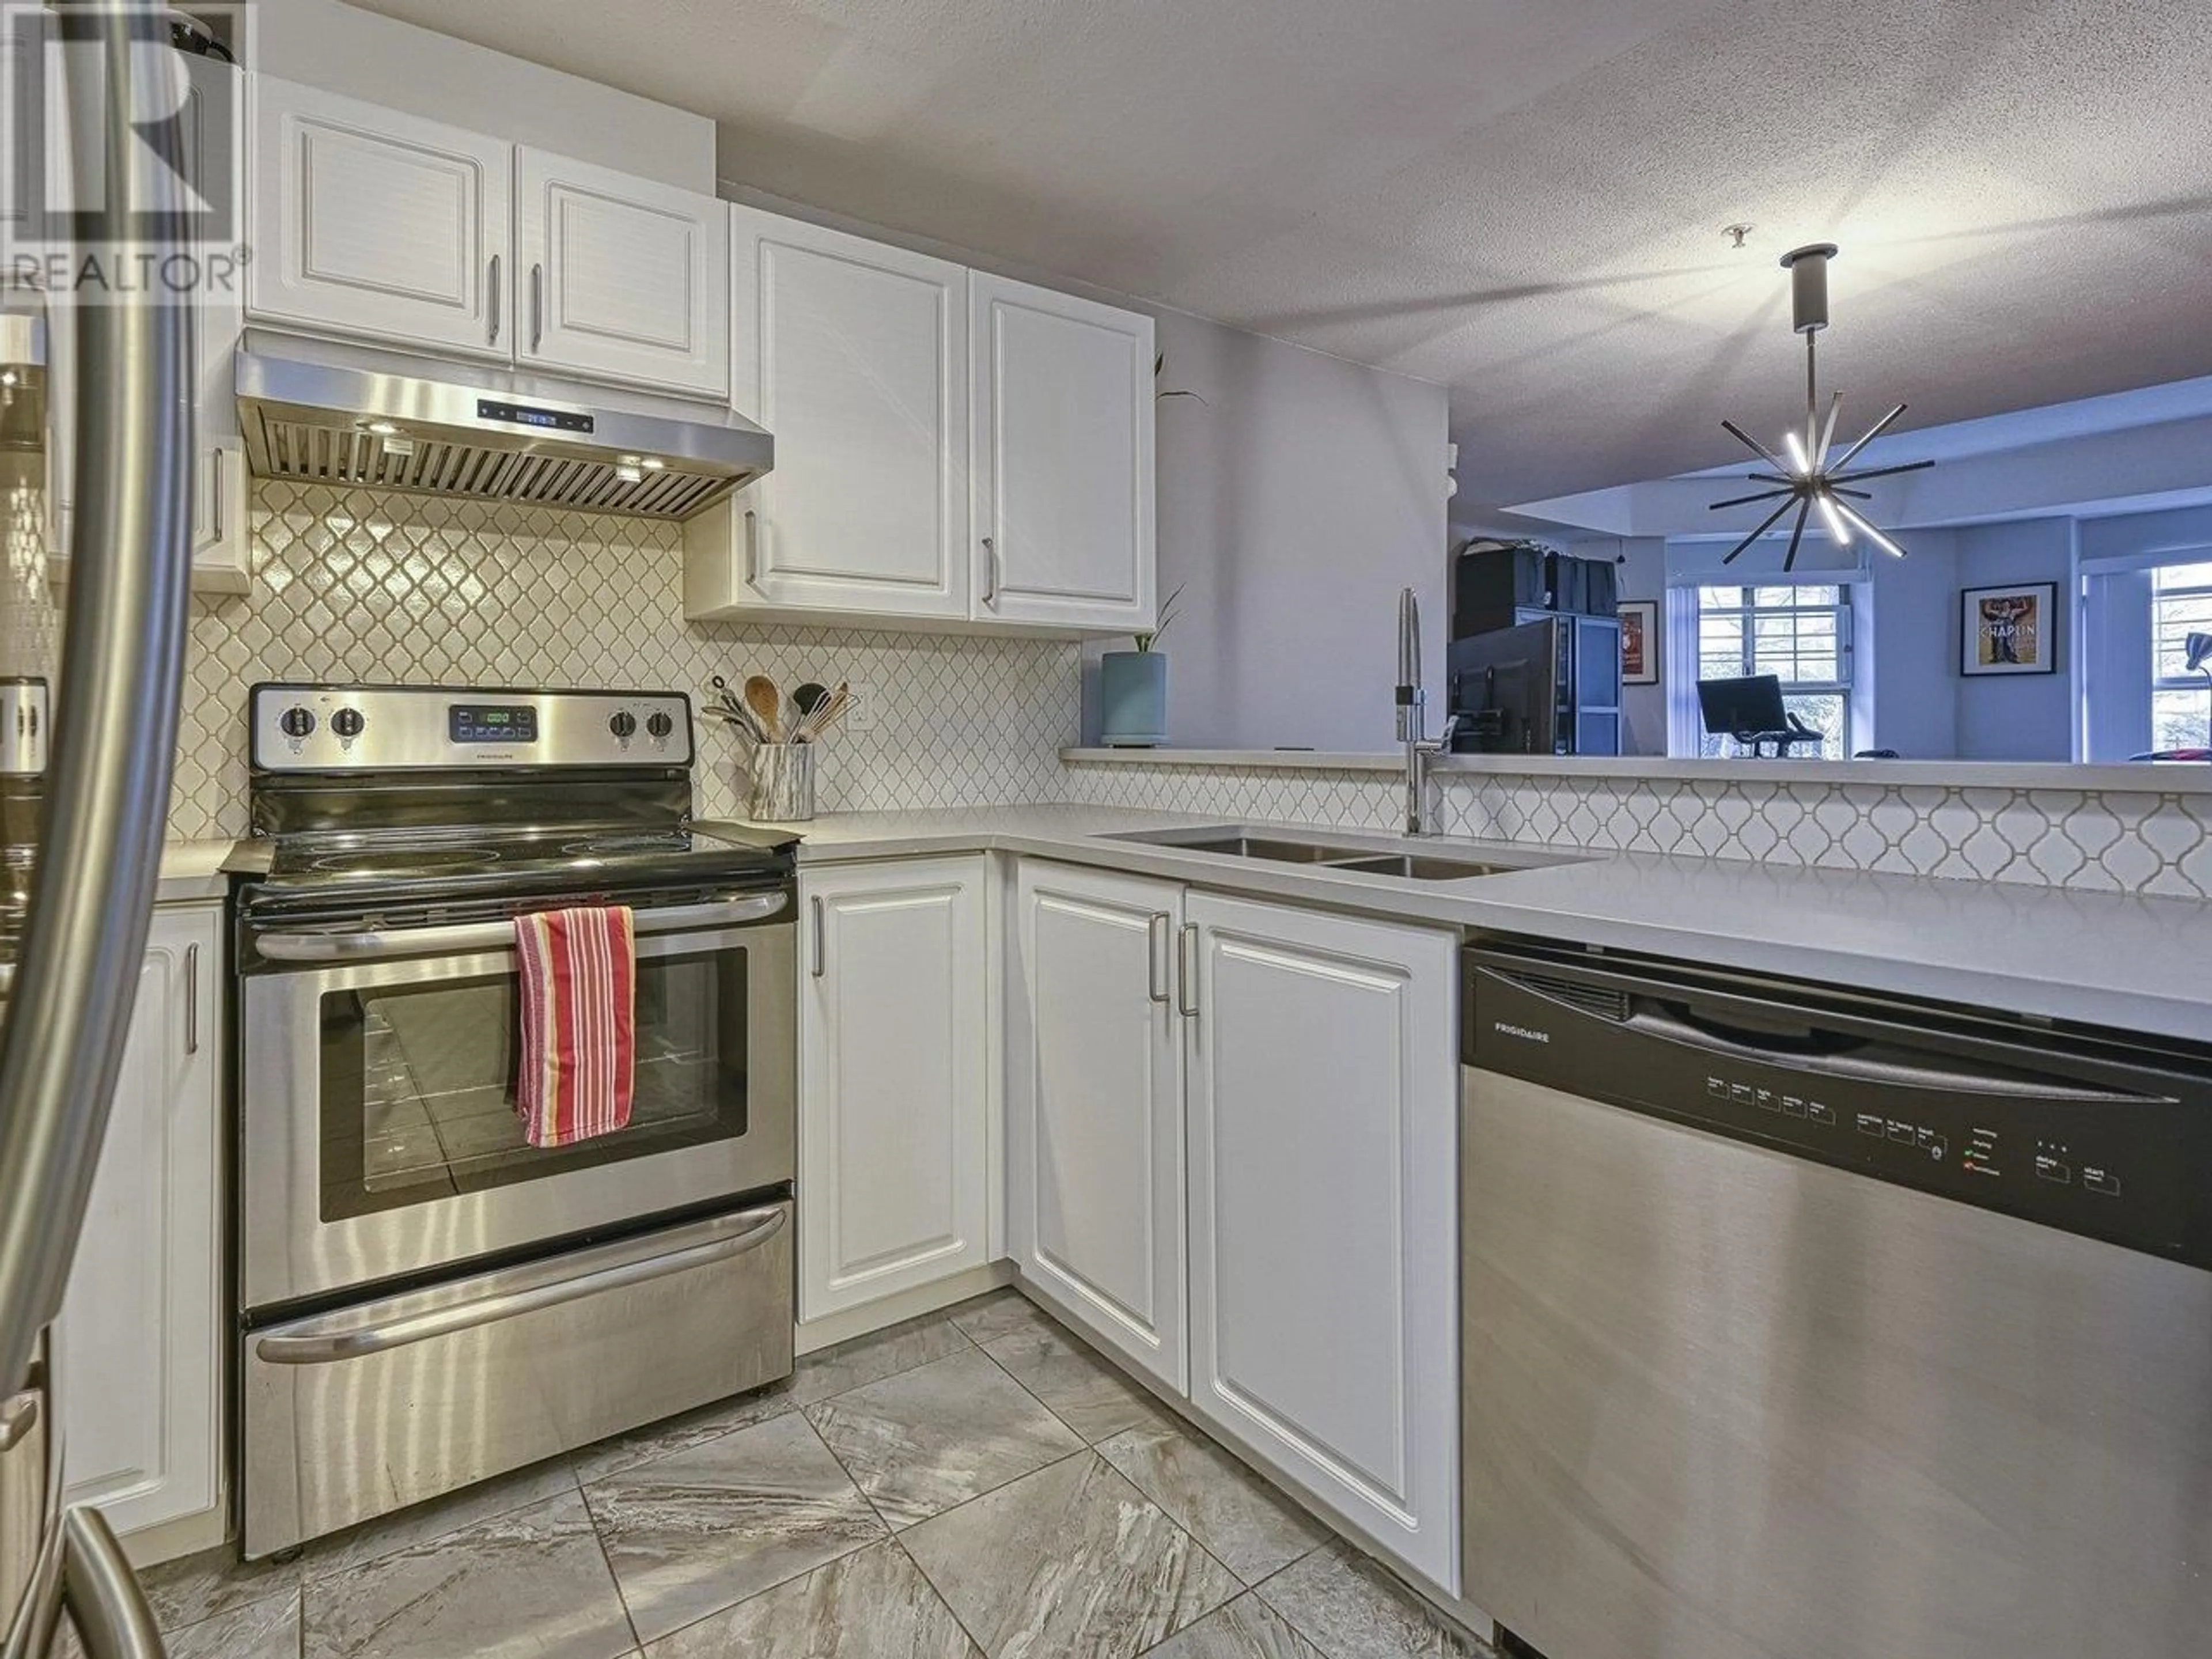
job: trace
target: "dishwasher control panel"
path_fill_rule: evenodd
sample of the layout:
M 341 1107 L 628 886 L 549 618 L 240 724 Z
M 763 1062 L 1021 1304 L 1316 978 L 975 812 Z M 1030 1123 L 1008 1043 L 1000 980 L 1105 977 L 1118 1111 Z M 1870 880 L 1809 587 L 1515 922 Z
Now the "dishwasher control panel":
M 2069 1066 L 2065 1057 L 2026 1048 L 2008 1054 L 1986 1041 L 1947 1043 L 1942 1032 L 1875 1027 L 1870 1022 L 1777 1019 L 1771 1003 L 1750 1004 L 1741 1013 L 1714 995 L 1669 998 L 1663 985 L 1643 988 L 1616 971 L 1517 973 L 1470 957 L 1464 1004 L 1464 1061 L 1475 1070 L 1495 1072 L 2131 1249 L 2212 1268 L 2212 1079 L 2197 1091 L 2168 1073 L 2116 1077 L 2112 1066 Z

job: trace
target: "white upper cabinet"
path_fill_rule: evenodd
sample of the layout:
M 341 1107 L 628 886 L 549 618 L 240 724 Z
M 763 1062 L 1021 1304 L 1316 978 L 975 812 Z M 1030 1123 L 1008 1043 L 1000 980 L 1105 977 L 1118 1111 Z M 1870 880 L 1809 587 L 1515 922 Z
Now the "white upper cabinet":
M 207 282 L 190 296 L 195 360 L 186 387 L 193 428 L 192 521 L 190 586 L 194 592 L 244 592 L 250 586 L 249 488 L 234 398 L 234 353 L 243 328 L 245 269 L 234 269 L 228 283 Z M 49 481 L 52 518 L 48 572 L 57 584 L 69 580 L 72 550 L 69 541 L 77 493 L 74 471 L 74 413 L 77 380 L 74 305 L 49 306 Z M 216 58 L 179 55 L 190 84 L 179 115 L 186 177 L 198 185 L 219 157 L 230 155 L 229 200 L 239 201 L 245 168 L 230 147 L 213 145 L 210 118 L 213 79 L 242 73 Z
M 1194 968 L 1188 1091 L 1192 1406 L 1279 1475 L 1359 1524 L 1393 1556 L 1448 1594 L 1457 1594 L 1456 944 L 1451 934 L 1193 893 L 1185 908 Z
M 969 613 L 965 458 L 968 381 L 966 270 L 945 262 L 745 207 L 732 208 L 732 404 L 775 435 L 775 469 L 761 482 L 687 526 L 687 611 L 696 617 L 759 611 L 889 613 L 911 618 L 966 619 Z
M 803 871 L 805 971 L 799 1000 L 800 1057 L 799 1316 L 811 1321 L 984 1264 L 988 1256 L 990 1024 L 986 1008 L 988 860 L 978 856 Z
M 729 245 L 720 200 L 526 148 L 515 155 L 516 354 L 526 365 L 722 398 L 729 393 Z
M 119 1533 L 216 1512 L 222 1500 L 222 1346 L 228 1322 L 222 1279 L 221 908 L 210 906 L 155 912 L 85 1224 L 58 1324 L 65 1437 L 64 1502 L 96 1504 Z
M 732 208 L 732 404 L 775 434 L 775 469 L 766 479 L 686 525 L 685 612 L 693 621 L 757 616 L 804 622 L 866 617 L 883 626 L 1078 635 L 1138 632 L 1155 617 L 1152 324 L 1149 319 L 769 213 Z
M 971 275 L 971 460 L 979 614 L 1006 621 L 1091 631 L 1132 632 L 1148 628 L 1155 617 L 1153 324 L 1148 317 L 978 272 Z
M 376 337 L 420 348 L 506 359 L 512 354 L 512 146 L 497 139 L 264 76 L 253 88 L 252 193 L 254 258 L 248 267 L 248 308 L 254 317 L 307 328 Z
M 1008 1243 L 1020 1270 L 1109 1352 L 1179 1392 L 1188 1386 L 1185 1331 L 1183 1030 L 1171 994 L 1183 890 L 1173 884 L 1025 859 L 1018 874 L 1016 969 L 1010 979 L 1007 1088 Z
M 249 485 L 234 396 L 234 355 L 243 328 L 245 269 L 236 269 L 227 283 L 205 285 L 193 298 L 194 370 L 191 385 L 195 452 L 191 586 L 196 591 L 245 592 L 250 586 Z M 234 90 L 210 85 L 214 77 L 242 78 L 242 71 L 214 58 L 182 57 L 191 84 L 183 112 L 188 177 L 204 180 L 221 158 L 228 158 L 227 199 L 240 203 L 245 177 L 244 158 L 231 145 L 217 145 L 210 122 L 228 103 L 213 94 Z
M 729 390 L 729 251 L 725 207 L 718 199 L 265 76 L 254 82 L 250 194 L 256 258 L 249 267 L 247 312 L 256 320 L 380 341 L 415 350 L 476 356 L 564 374 L 725 399 Z

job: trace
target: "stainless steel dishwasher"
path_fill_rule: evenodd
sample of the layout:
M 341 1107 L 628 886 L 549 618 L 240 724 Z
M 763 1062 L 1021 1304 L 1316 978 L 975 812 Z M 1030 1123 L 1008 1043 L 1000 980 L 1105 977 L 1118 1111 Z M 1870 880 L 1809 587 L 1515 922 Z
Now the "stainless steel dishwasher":
M 2070 1659 L 2094 1652 L 2159 1659 L 2206 1651 L 2212 1616 L 2212 1051 L 1627 958 L 1518 946 L 1469 949 L 1465 963 L 1462 1182 L 1464 1592 L 1528 1646 L 1554 1659 Z

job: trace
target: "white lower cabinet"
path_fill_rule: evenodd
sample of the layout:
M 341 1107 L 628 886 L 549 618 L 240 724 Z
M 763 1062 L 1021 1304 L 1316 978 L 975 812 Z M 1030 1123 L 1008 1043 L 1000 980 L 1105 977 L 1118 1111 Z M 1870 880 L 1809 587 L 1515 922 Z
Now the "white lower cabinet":
M 987 1011 L 987 858 L 976 856 L 804 870 L 800 997 L 799 1319 L 812 1320 L 980 1267 L 988 1260 L 990 1023 Z
M 1358 1526 L 1402 1567 L 1447 1595 L 1457 1595 L 1457 939 L 1452 933 L 1217 896 L 1167 882 L 1025 860 L 1016 880 L 1014 965 L 1008 977 L 1007 1245 L 1024 1278 L 1103 1349 L 1188 1397 L 1196 1413 L 1279 1480 Z
M 1448 933 L 1194 893 L 1186 902 L 1184 944 L 1192 971 L 1188 1102 L 1191 1401 L 1198 1413 L 1248 1446 L 1276 1473 L 1359 1524 L 1407 1565 L 1448 1593 L 1457 1594 L 1457 1320 L 1455 940 Z
M 1007 1075 L 1008 1247 L 1024 1274 L 1055 1297 L 1103 1348 L 1178 1391 L 1187 1389 L 1182 1025 L 1172 997 L 1173 947 L 1184 903 L 1179 884 L 1033 860 L 1022 864 L 1018 878 Z
M 221 1057 L 223 1050 L 222 909 L 210 905 L 155 910 L 92 1198 L 58 1327 L 62 1425 L 65 1435 L 65 1502 L 96 1504 L 118 1532 L 128 1533 L 220 1512 L 223 1501 L 221 1386 L 223 1333 Z

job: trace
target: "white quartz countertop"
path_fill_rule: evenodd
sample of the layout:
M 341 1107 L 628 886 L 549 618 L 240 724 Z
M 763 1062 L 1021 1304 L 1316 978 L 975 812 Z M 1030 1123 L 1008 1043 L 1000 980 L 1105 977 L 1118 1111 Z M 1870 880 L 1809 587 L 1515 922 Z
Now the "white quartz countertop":
M 229 840 L 169 842 L 165 845 L 160 869 L 156 902 L 173 903 L 222 900 L 227 894 L 228 883 L 221 868 L 237 844 Z
M 1251 826 L 1334 845 L 1480 855 L 1508 864 L 1575 856 L 1577 860 L 1450 881 L 1422 881 L 1210 854 L 1115 836 L 1228 827 L 1243 821 L 1104 807 L 1050 805 L 829 815 L 802 826 L 801 863 L 825 863 L 990 850 L 1041 856 L 1421 922 L 1605 946 L 1874 990 L 2180 1037 L 2212 1040 L 2212 904 L 2176 898 L 2142 898 L 2024 885 L 1804 869 L 1640 854 L 1576 854 L 1559 849 L 1435 838 L 1411 844 L 1394 836 L 1299 826 Z

